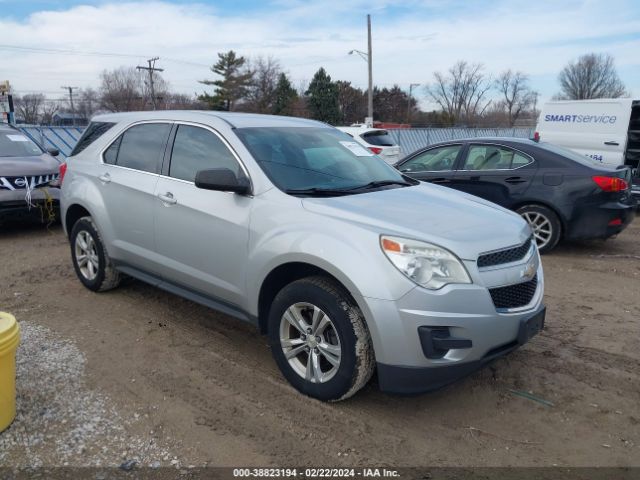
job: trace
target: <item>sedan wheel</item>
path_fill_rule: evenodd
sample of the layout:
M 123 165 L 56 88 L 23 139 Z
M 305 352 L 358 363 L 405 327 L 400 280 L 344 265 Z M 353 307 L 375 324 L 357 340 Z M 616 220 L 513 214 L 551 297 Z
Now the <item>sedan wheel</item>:
M 539 251 L 543 253 L 547 252 L 554 248 L 560 239 L 560 232 L 561 226 L 558 218 L 556 214 L 548 208 L 538 205 L 529 205 L 516 210 L 530 226 Z

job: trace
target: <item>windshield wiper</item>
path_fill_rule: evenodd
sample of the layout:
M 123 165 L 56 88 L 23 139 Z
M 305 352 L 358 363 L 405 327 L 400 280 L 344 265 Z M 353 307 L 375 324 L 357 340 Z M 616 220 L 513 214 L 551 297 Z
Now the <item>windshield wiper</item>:
M 354 193 L 350 190 L 321 188 L 313 187 L 312 188 L 300 189 L 289 189 L 285 190 L 285 193 L 293 195 L 299 195 L 322 196 L 333 196 L 348 195 Z
M 411 183 L 407 181 L 401 180 L 381 180 L 379 181 L 373 181 L 363 185 L 347 189 L 347 191 L 367 190 L 380 187 L 393 185 L 408 186 L 412 186 L 416 183 Z

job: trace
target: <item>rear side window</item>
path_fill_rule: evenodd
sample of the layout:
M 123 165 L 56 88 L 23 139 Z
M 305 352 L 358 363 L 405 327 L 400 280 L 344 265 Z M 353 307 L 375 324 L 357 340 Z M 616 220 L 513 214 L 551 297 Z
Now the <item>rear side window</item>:
M 125 131 L 118 140 L 111 145 L 105 152 L 103 158 L 106 163 L 114 163 L 119 166 L 152 173 L 159 173 L 160 158 L 164 152 L 171 127 L 171 124 L 159 123 L 148 123 L 134 126 Z
M 360 136 L 368 143 L 372 145 L 381 146 L 394 146 L 395 142 L 386 130 L 379 130 L 375 131 L 366 132 Z
M 231 152 L 219 137 L 206 129 L 185 125 L 180 125 L 175 136 L 171 157 L 169 176 L 175 178 L 193 182 L 198 171 L 217 168 L 227 168 L 238 174 L 239 164 Z
M 405 172 L 445 171 L 452 170 L 454 166 L 457 157 L 462 146 L 460 145 L 448 145 L 431 149 L 417 155 L 400 166 L 400 171 Z
M 513 150 L 502 146 L 492 145 L 472 145 L 469 149 L 463 169 L 468 171 L 487 170 L 504 170 L 517 168 L 532 163 L 532 159 Z
M 77 143 L 71 153 L 71 156 L 79 154 L 81 152 L 94 142 L 115 125 L 115 123 L 105 122 L 91 122 L 89 126 L 85 130 Z

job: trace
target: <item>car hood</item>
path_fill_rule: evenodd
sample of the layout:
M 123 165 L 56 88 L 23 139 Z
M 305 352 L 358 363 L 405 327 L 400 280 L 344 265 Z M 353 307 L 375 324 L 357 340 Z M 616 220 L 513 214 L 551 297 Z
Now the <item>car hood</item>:
M 362 194 L 325 198 L 303 198 L 303 207 L 312 212 L 361 224 L 380 233 L 401 236 L 430 242 L 449 249 L 462 259 L 476 260 L 479 254 L 520 244 L 531 235 L 530 227 L 519 215 L 480 198 L 443 187 L 429 184 L 421 184 L 415 186 L 374 191 Z
M 29 176 L 46 174 L 57 173 L 60 163 L 57 159 L 47 154 L 43 154 L 39 156 L 11 157 L 0 157 L 0 176 L 7 177 Z

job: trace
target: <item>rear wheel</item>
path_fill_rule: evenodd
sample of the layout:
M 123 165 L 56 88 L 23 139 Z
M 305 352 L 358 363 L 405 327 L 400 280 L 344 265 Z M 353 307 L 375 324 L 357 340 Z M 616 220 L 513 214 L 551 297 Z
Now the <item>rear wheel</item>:
M 275 298 L 269 313 L 269 336 L 273 356 L 286 379 L 302 393 L 321 400 L 334 401 L 345 399 L 353 395 L 366 384 L 373 374 L 375 364 L 371 339 L 361 312 L 349 295 L 336 283 L 324 277 L 310 277 L 293 282 L 282 289 Z
M 120 274 L 114 267 L 104 247 L 102 240 L 92 219 L 88 216 L 80 218 L 74 225 L 70 233 L 71 251 L 74 268 L 79 279 L 86 288 L 95 291 L 105 291 L 117 287 L 120 282 Z
M 516 210 L 529 224 L 533 232 L 534 238 L 540 253 L 545 253 L 553 249 L 557 244 L 560 239 L 561 231 L 561 225 L 558 217 L 553 211 L 546 207 L 539 205 L 527 205 Z

